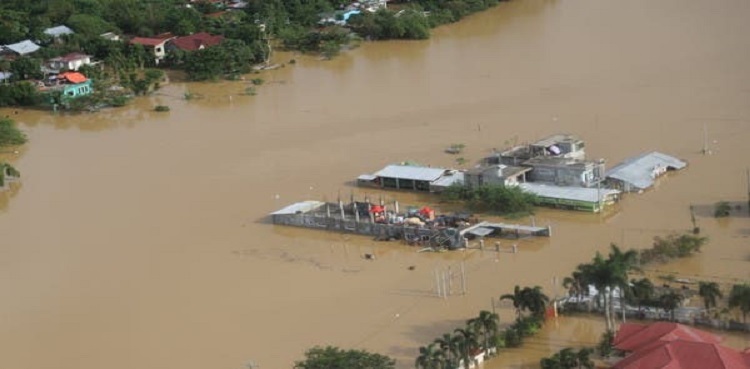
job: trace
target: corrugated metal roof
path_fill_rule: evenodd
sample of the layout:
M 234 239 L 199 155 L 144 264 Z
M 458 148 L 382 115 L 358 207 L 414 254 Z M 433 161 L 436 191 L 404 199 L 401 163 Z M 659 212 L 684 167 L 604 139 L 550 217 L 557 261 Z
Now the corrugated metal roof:
M 24 55 L 32 53 L 40 49 L 40 46 L 29 40 L 25 40 L 14 44 L 5 45 L 4 47 L 17 53 L 20 55 Z
M 541 197 L 581 201 L 594 203 L 599 201 L 603 201 L 607 196 L 620 193 L 619 190 L 603 188 L 599 189 L 593 188 L 562 186 L 549 185 L 536 183 L 521 183 L 519 185 L 521 189 Z
M 284 215 L 300 213 L 306 213 L 317 209 L 326 204 L 324 202 L 311 200 L 307 200 L 289 205 L 275 212 L 271 213 L 271 215 Z
M 411 180 L 426 181 L 434 181 L 441 177 L 445 173 L 446 169 L 404 165 L 390 165 L 373 174 L 379 177 L 395 178 Z
M 74 31 L 68 27 L 64 25 L 59 25 L 61 26 L 57 26 L 45 29 L 44 32 L 46 34 L 53 37 L 58 36 L 65 35 L 74 34 Z
M 681 169 L 685 167 L 687 163 L 676 158 L 659 152 L 650 152 L 628 159 L 614 167 L 608 171 L 606 177 L 611 177 L 629 183 L 638 188 L 643 189 L 653 186 L 655 177 L 654 169 L 658 167 L 665 167 L 673 169 Z
M 441 187 L 449 187 L 454 184 L 464 184 L 464 173 L 457 171 L 451 174 L 447 174 L 432 182 L 432 186 Z
M 494 229 L 490 228 L 483 227 L 480 227 L 469 230 L 467 233 L 472 234 L 479 237 L 483 237 L 488 235 L 494 232 Z

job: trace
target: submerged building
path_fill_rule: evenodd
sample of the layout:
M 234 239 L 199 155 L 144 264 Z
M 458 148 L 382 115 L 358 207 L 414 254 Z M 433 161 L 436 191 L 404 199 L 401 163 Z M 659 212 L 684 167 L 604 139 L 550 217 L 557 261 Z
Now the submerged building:
M 670 171 L 680 170 L 687 166 L 686 162 L 666 154 L 655 152 L 649 152 L 626 160 L 609 170 L 606 174 L 606 184 L 610 187 L 616 188 L 626 192 L 640 192 L 651 187 L 655 184 L 657 178 L 665 174 Z
M 429 192 L 439 192 L 455 184 L 463 184 L 464 180 L 464 173 L 457 170 L 410 165 L 389 165 L 379 171 L 372 174 L 367 174 L 359 176 L 357 180 L 358 185 L 365 186 L 378 187 L 388 189 L 399 189 Z

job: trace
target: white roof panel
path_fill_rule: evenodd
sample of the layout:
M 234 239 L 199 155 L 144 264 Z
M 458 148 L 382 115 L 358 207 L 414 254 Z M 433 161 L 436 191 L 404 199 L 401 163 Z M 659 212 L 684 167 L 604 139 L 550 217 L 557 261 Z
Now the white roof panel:
M 390 165 L 373 174 L 379 177 L 394 178 L 423 181 L 427 181 L 431 182 L 436 180 L 445 174 L 445 169 L 426 167 L 403 165 Z
M 44 30 L 44 33 L 50 36 L 60 36 L 65 35 L 74 34 L 74 31 L 68 27 L 64 25 L 60 25 L 60 26 L 51 27 Z
M 40 49 L 40 46 L 29 40 L 25 40 L 14 44 L 5 45 L 4 47 L 13 51 L 20 55 L 24 55 L 32 53 Z

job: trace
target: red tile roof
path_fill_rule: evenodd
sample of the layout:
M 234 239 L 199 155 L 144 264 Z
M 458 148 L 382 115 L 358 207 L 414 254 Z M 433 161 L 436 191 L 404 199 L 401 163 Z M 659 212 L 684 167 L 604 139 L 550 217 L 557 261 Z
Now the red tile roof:
M 178 37 L 172 40 L 173 45 L 178 48 L 187 51 L 193 51 L 201 49 L 203 47 L 207 47 L 214 46 L 219 44 L 223 41 L 224 37 L 220 35 L 213 36 L 205 32 L 202 32 L 191 35 L 182 37 Z
M 648 369 L 652 368 L 673 369 L 750 369 L 750 358 L 735 350 L 713 343 L 677 340 L 675 341 L 662 341 L 650 347 L 639 350 L 614 365 L 612 369 Z
M 657 322 L 647 325 L 629 323 L 623 324 L 620 328 L 615 337 L 614 346 L 621 351 L 635 351 L 657 342 L 681 340 L 696 342 L 715 343 L 721 342 L 722 338 L 710 333 L 676 323 L 664 322 Z
M 146 46 L 156 46 L 165 42 L 167 40 L 161 39 L 152 38 L 140 37 L 135 37 L 129 41 L 132 44 L 138 44 Z

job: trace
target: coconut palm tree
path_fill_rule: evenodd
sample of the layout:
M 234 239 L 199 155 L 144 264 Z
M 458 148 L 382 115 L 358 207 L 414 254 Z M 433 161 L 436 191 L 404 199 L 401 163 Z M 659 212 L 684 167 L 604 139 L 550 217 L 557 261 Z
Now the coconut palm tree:
M 458 348 L 460 355 L 460 357 L 463 361 L 463 367 L 468 368 L 472 359 L 472 354 L 478 347 L 477 335 L 473 330 L 468 328 L 464 329 L 458 328 L 454 330 L 455 336 L 459 338 L 458 344 Z
M 707 312 L 713 307 L 717 307 L 717 298 L 722 298 L 723 296 L 720 290 L 719 285 L 715 282 L 699 282 L 698 294 L 703 300 L 706 311 Z
M 415 361 L 415 368 L 422 369 L 448 369 L 449 367 L 445 365 L 445 360 L 442 352 L 439 347 L 437 347 L 435 343 L 432 343 L 427 346 L 423 346 L 419 348 L 419 355 Z
M 480 333 L 483 337 L 483 349 L 487 352 L 490 348 L 490 337 L 496 337 L 499 321 L 499 317 L 497 314 L 482 310 L 480 312 L 478 317 L 467 321 L 467 325 L 473 327 L 475 331 Z
M 628 279 L 628 272 L 635 268 L 637 259 L 637 252 L 633 250 L 622 251 L 616 244 L 612 243 L 610 246 L 610 252 L 608 256 L 607 263 L 613 274 L 613 283 L 609 285 L 608 291 L 610 304 L 610 316 L 613 321 L 612 323 L 614 329 L 614 321 L 615 317 L 613 299 L 614 288 L 619 288 L 620 292 L 620 304 L 624 321 L 625 304 L 624 301 L 625 290 L 629 288 Z
M 538 317 L 543 316 L 547 306 L 549 303 L 549 297 L 544 294 L 540 286 L 536 286 L 532 288 L 525 287 L 522 292 L 523 298 L 523 306 L 530 311 L 533 315 Z
M 588 283 L 584 278 L 584 274 L 579 270 L 575 270 L 569 277 L 565 277 L 562 282 L 563 287 L 567 289 L 570 295 L 574 295 L 577 297 L 577 301 L 581 302 L 580 301 L 584 293 L 588 291 Z
M 738 308 L 742 312 L 743 318 L 743 322 L 747 324 L 747 314 L 750 313 L 750 284 L 742 284 L 740 285 L 735 285 L 733 286 L 729 296 L 729 308 Z
M 441 337 L 436 339 L 433 343 L 437 345 L 441 351 L 445 361 L 447 367 L 451 368 L 455 368 L 457 366 L 458 358 L 460 355 L 458 350 L 459 338 L 449 333 L 445 333 Z
M 677 307 L 679 307 L 684 297 L 680 294 L 671 290 L 665 293 L 660 296 L 660 302 L 661 306 L 670 316 L 670 320 L 673 321 L 675 320 L 675 311 Z
M 521 319 L 522 310 L 524 307 L 524 302 L 523 304 L 524 298 L 523 291 L 517 284 L 514 288 L 513 294 L 505 294 L 500 296 L 500 300 L 510 300 L 515 308 L 517 319 Z

